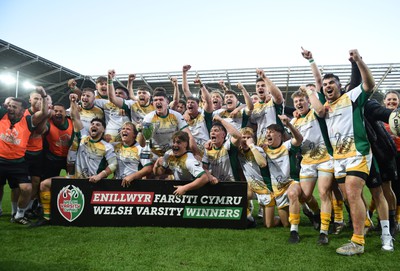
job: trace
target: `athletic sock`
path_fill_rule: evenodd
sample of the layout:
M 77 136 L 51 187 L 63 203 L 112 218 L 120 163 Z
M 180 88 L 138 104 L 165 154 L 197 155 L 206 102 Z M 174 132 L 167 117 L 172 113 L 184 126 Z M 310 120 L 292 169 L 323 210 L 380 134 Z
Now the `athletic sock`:
M 50 219 L 50 212 L 51 192 L 49 191 L 43 191 L 45 192 L 40 192 L 40 198 L 42 203 L 43 209 L 43 217 L 48 220 Z
M 380 220 L 380 223 L 382 231 L 382 235 L 390 235 L 390 233 L 389 220 Z
M 329 230 L 329 226 L 331 219 L 331 215 L 329 213 L 321 212 L 320 215 L 321 221 L 321 225 L 320 232 L 323 233 L 327 234 L 328 230 Z
M 334 222 L 341 223 L 343 223 L 343 201 L 341 200 L 332 200 L 332 204 L 334 213 Z
M 353 234 L 351 240 L 352 242 L 357 244 L 360 245 L 364 246 L 365 244 L 365 242 L 364 235 L 359 235 Z
M 400 205 L 397 205 L 396 212 L 396 220 L 399 224 L 400 222 Z
M 298 224 L 292 224 L 290 228 L 290 231 L 294 231 L 298 232 Z
M 294 231 L 298 231 L 298 226 L 300 222 L 300 214 L 297 214 L 289 213 L 289 222 L 291 225 L 291 231 L 296 230 Z
M 15 215 L 15 219 L 18 219 L 24 217 L 25 213 L 25 210 L 28 208 L 23 208 L 17 207 L 17 211 Z

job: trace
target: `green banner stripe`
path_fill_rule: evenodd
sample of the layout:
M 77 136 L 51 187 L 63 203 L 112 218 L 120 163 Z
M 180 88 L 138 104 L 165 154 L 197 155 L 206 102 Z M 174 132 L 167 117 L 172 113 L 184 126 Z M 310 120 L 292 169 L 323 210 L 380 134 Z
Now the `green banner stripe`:
M 213 219 L 236 220 L 240 220 L 242 213 L 242 208 L 240 207 L 218 207 L 196 206 L 185 206 L 183 219 L 184 218 L 201 219 Z

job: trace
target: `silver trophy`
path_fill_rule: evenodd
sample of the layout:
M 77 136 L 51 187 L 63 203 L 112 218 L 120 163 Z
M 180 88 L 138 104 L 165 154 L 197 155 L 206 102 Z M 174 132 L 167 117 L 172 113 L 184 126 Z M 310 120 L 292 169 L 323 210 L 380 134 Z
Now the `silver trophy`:
M 143 159 L 151 159 L 151 147 L 150 149 L 151 140 L 153 136 L 154 127 L 152 123 L 146 123 L 148 122 L 144 123 L 143 122 L 143 127 L 142 132 L 146 142 L 145 146 L 141 153 L 140 158 Z

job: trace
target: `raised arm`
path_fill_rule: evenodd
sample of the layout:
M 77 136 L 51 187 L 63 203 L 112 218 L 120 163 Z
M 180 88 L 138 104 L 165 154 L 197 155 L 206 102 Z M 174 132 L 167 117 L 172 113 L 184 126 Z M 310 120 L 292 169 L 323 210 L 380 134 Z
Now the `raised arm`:
M 222 118 L 217 114 L 213 116 L 213 121 L 217 121 L 221 123 L 225 128 L 227 132 L 227 134 L 231 136 L 231 143 L 236 146 L 239 146 L 241 138 L 242 137 L 240 132 L 231 124 Z
M 129 97 L 130 99 L 135 101 L 139 99 L 135 96 L 133 89 L 133 82 L 136 78 L 136 75 L 134 74 L 129 74 L 128 77 L 127 88 L 129 93 Z
M 185 128 L 181 130 L 187 133 L 188 133 L 189 137 L 189 147 L 192 152 L 195 156 L 200 156 L 200 152 L 197 146 L 196 141 L 193 136 L 188 127 Z
M 171 109 L 176 110 L 176 106 L 178 105 L 180 99 L 179 88 L 178 82 L 176 77 L 171 77 L 170 80 L 172 84 L 174 89 L 173 96 L 173 100 L 170 104 Z
M 266 157 L 262 155 L 260 151 L 259 151 L 255 145 L 253 138 L 249 137 L 246 141 L 247 147 L 248 145 L 250 149 L 253 154 L 255 159 L 257 163 L 260 168 L 263 168 L 267 166 L 267 162 Z
M 245 88 L 242 83 L 239 82 L 237 85 L 238 88 L 242 93 L 243 94 L 246 105 L 247 113 L 251 112 L 254 108 L 254 107 L 253 103 L 249 94 Z
M 47 96 L 46 92 L 44 88 L 40 86 L 36 87 L 36 92 L 40 94 L 42 98 L 41 108 L 40 111 L 37 112 L 33 114 L 31 119 L 32 121 L 32 125 L 36 127 L 37 126 L 43 121 L 47 119 L 48 115 L 48 105 Z
M 191 91 L 190 91 L 188 82 L 187 77 L 187 73 L 191 68 L 191 66 L 189 65 L 184 65 L 182 69 L 182 86 L 183 92 L 186 98 L 191 97 L 192 95 Z
M 301 134 L 290 122 L 289 118 L 285 115 L 278 115 L 283 125 L 287 127 L 290 131 L 292 135 L 291 144 L 294 146 L 299 146 L 301 145 L 303 140 L 303 136 Z
M 78 95 L 78 100 L 80 100 L 82 93 L 82 92 L 77 86 L 77 81 L 76 83 L 75 79 L 70 79 L 67 84 L 72 94 L 73 93 L 74 93 Z
M 372 92 L 374 88 L 375 84 L 375 83 L 374 79 L 370 70 L 361 57 L 357 49 L 353 49 L 349 51 L 350 57 L 357 65 L 360 71 L 362 80 L 362 85 L 363 89 L 367 92 Z
M 69 95 L 70 103 L 70 112 L 71 118 L 73 122 L 74 132 L 78 132 L 83 129 L 83 125 L 81 120 L 80 117 L 78 105 L 77 103 L 78 99 L 78 95 L 73 93 Z
M 115 95 L 115 91 L 113 83 L 113 80 L 115 76 L 115 70 L 111 69 L 107 71 L 109 72 L 108 73 L 107 94 L 110 101 L 112 103 L 117 106 L 117 107 L 122 108 L 123 104 L 124 103 L 122 98 L 118 97 Z
M 302 47 L 301 46 L 302 51 L 302 55 L 305 59 L 309 61 L 311 67 L 312 73 L 314 78 L 317 91 L 319 92 L 322 86 L 322 76 L 318 67 L 316 63 L 313 58 L 311 51 L 306 50 Z
M 224 94 L 228 89 L 228 88 L 225 84 L 224 80 L 220 80 L 218 83 L 221 89 L 221 91 L 222 89 Z
M 201 92 L 203 103 L 203 107 L 204 111 L 208 113 L 212 113 L 213 109 L 212 107 L 211 96 L 207 88 L 204 84 L 201 83 L 201 80 L 200 82 Z
M 301 86 L 300 88 L 303 92 L 307 93 L 307 95 L 312 106 L 316 114 L 321 118 L 322 118 L 325 116 L 326 112 L 325 106 L 323 105 L 319 99 L 318 95 L 315 90 Z
M 283 97 L 282 93 L 278 87 L 266 76 L 263 70 L 259 69 L 256 70 L 258 76 L 263 79 L 266 85 L 268 90 L 272 96 L 273 100 L 274 100 L 275 104 L 282 104 L 283 102 Z

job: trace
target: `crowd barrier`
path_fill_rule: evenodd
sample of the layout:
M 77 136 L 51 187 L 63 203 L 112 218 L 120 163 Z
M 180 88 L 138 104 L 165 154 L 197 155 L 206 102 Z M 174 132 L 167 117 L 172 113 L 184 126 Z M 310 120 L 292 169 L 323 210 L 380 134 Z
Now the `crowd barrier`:
M 96 183 L 91 183 L 86 179 L 53 179 L 51 189 L 51 215 L 52 225 L 73 226 L 149 226 L 172 227 L 219 228 L 229 228 L 242 229 L 246 228 L 247 182 L 227 182 L 214 185 L 208 184 L 201 188 L 187 193 L 181 197 L 173 195 L 174 185 L 181 185 L 187 183 L 182 181 L 148 180 L 134 180 L 128 188 L 121 187 L 121 180 L 114 180 L 104 179 Z

